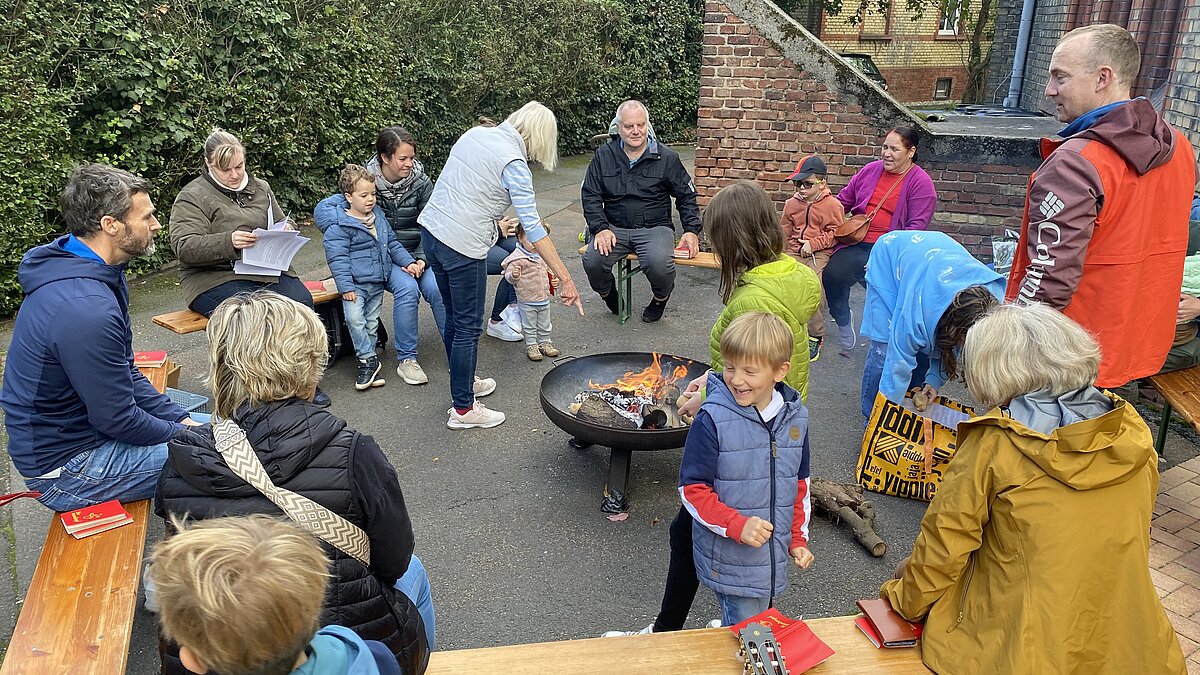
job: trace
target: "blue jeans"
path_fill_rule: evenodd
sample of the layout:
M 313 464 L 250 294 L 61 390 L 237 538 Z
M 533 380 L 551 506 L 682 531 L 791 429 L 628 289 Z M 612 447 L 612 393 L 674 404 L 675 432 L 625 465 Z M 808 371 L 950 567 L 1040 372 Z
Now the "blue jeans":
M 126 502 L 153 498 L 160 473 L 167 457 L 167 443 L 141 447 L 112 439 L 95 448 L 79 453 L 61 467 L 59 477 L 50 479 L 25 478 L 27 488 L 43 493 L 37 500 L 54 511 L 63 512 L 84 508 L 114 499 Z M 202 423 L 209 423 L 209 414 L 191 413 L 192 420 Z
M 868 421 L 878 392 L 888 347 L 888 343 L 871 340 L 868 346 L 864 370 L 861 383 L 860 404 L 864 419 L 864 424 Z M 929 366 L 929 358 L 924 352 L 918 352 L 916 358 L 917 362 L 911 377 L 908 389 L 923 386 Z
M 516 237 L 501 237 L 489 251 L 486 258 L 487 268 L 487 275 L 492 276 L 503 275 L 501 264 L 506 257 L 515 250 L 517 243 Z M 501 321 L 500 313 L 508 306 L 516 302 L 515 290 L 512 284 L 502 277 L 498 283 L 490 318 L 494 321 Z
M 431 595 L 431 588 L 427 573 L 420 558 L 413 553 L 407 572 L 396 582 L 394 587 L 408 597 L 421 615 L 425 630 L 430 651 L 435 651 L 436 625 L 435 613 Z
M 721 609 L 723 626 L 733 626 L 768 609 L 770 602 L 770 597 L 748 597 L 729 595 L 715 592 L 718 603 Z
M 468 409 L 474 406 L 473 385 L 477 363 L 479 338 L 482 334 L 483 308 L 486 290 L 486 260 L 467 257 L 447 246 L 427 231 L 422 230 L 422 244 L 441 294 L 446 314 L 446 319 L 443 337 L 450 368 L 450 385 L 453 404 L 456 408 Z
M 415 279 L 398 266 L 392 266 L 387 289 L 394 297 L 393 319 L 394 329 L 394 343 L 399 361 L 417 359 L 418 327 L 418 307 L 420 298 L 424 297 L 430 307 L 440 334 L 444 334 L 446 316 L 442 297 L 434 274 L 427 270 L 419 279 Z
M 365 360 L 375 356 L 375 348 L 377 343 L 378 327 L 384 289 L 384 285 L 380 283 L 361 283 L 356 285 L 356 297 L 354 301 L 343 300 L 343 309 L 347 327 L 358 359 Z

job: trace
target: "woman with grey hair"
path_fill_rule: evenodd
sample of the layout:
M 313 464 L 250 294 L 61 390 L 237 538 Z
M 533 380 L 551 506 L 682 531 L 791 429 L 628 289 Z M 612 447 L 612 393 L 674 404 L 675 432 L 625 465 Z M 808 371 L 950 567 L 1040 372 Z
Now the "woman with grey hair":
M 1158 461 L 1147 425 L 1128 402 L 1094 387 L 1101 355 L 1095 340 L 1071 319 L 1043 305 L 994 307 L 967 332 L 964 348 L 965 378 L 970 393 L 990 411 L 958 425 L 958 449 L 923 520 L 913 551 L 894 579 L 883 584 L 881 594 L 904 619 L 926 623 L 921 640 L 922 660 L 937 673 L 1184 673 L 1183 654 L 1149 575 L 1150 527 L 1158 484 Z
M 487 255 L 499 236 L 498 223 L 511 205 L 533 246 L 559 280 L 561 301 L 583 313 L 578 291 L 541 222 L 536 207 L 529 162 L 538 162 L 550 172 L 557 164 L 557 122 L 552 112 L 542 104 L 531 100 L 497 126 L 476 126 L 469 130 L 454 144 L 429 201 L 417 220 L 423 228 L 422 244 L 441 291 L 447 319 L 443 336 L 451 370 L 450 384 L 453 406 L 448 412 L 447 426 L 452 429 L 489 428 L 503 423 L 505 414 L 485 408 L 475 399 L 491 393 L 497 388 L 493 379 L 475 377 L 478 343 L 481 335 L 486 287 Z

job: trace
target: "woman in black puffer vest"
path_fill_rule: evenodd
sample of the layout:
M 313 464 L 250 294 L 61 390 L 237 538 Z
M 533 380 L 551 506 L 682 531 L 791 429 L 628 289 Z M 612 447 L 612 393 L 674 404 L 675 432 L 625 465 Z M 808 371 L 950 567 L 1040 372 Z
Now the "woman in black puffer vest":
M 332 575 L 320 623 L 349 627 L 365 639 L 382 641 L 393 651 L 405 675 L 420 675 L 425 669 L 430 645 L 422 618 L 412 600 L 394 586 L 409 568 L 415 541 L 397 475 L 374 440 L 309 400 L 324 369 L 327 352 L 325 331 L 313 311 L 275 293 L 263 292 L 228 299 L 215 310 L 208 327 L 214 414 L 239 424 L 275 486 L 306 496 L 366 531 L 370 541 L 370 567 L 325 543 Z M 158 516 L 200 519 L 261 513 L 281 516 L 281 509 L 231 471 L 216 448 L 211 426 L 206 425 L 178 433 L 169 444 L 169 455 L 158 484 L 155 506 Z M 184 673 L 173 644 L 163 654 L 164 673 Z

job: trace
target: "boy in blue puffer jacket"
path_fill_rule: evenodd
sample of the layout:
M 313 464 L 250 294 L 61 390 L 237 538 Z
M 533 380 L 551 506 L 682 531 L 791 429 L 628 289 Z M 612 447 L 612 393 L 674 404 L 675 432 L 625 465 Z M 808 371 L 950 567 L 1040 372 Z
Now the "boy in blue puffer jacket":
M 355 388 L 360 391 L 384 385 L 386 381 L 380 376 L 381 366 L 375 351 L 382 301 L 393 263 L 415 277 L 420 276 L 421 266 L 396 238 L 381 208 L 377 207 L 374 177 L 363 166 L 348 163 L 340 173 L 338 185 L 349 207 L 338 210 L 336 221 L 324 230 L 323 242 L 330 271 L 342 296 L 345 318 L 358 361 L 358 371 Z M 337 194 L 322 201 L 317 208 L 329 201 L 339 199 Z
M 693 550 L 698 580 L 713 590 L 721 608 L 723 625 L 732 626 L 769 608 L 771 598 L 786 589 L 789 558 L 803 570 L 811 565 L 814 555 L 808 550 L 809 478 L 808 414 L 797 391 L 782 382 L 790 367 L 794 339 L 791 330 L 777 316 L 753 312 L 740 315 L 729 324 L 719 340 L 724 372 L 708 376 L 707 397 L 688 433 L 681 466 L 679 488 L 683 503 L 693 517 Z

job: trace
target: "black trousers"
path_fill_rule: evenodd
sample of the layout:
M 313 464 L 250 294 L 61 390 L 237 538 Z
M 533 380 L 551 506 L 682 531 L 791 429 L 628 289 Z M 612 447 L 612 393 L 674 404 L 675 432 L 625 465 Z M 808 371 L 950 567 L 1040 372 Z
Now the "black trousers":
M 670 550 L 671 552 L 668 573 L 660 610 L 653 627 L 654 632 L 682 631 L 699 586 L 694 562 L 692 532 L 693 519 L 686 509 L 681 506 L 669 529 Z
M 822 280 L 830 315 L 840 327 L 851 324 L 851 312 L 849 302 L 850 290 L 855 283 L 865 283 L 865 269 L 873 243 L 861 242 L 839 250 L 832 256 L 824 270 Z

